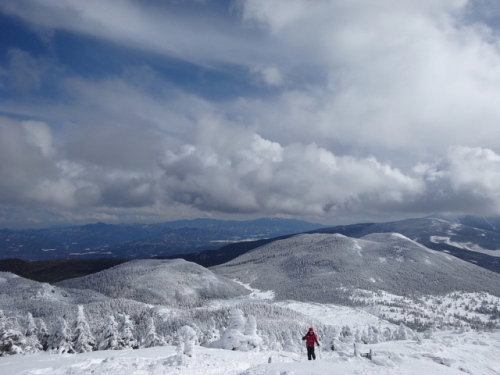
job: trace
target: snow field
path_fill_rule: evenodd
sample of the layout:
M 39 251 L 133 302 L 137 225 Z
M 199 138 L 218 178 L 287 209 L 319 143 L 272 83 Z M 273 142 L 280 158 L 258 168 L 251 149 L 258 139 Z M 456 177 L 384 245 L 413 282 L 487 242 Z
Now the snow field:
M 307 361 L 304 355 L 285 352 L 243 352 L 197 347 L 193 357 L 182 356 L 181 361 L 173 346 L 159 347 L 135 350 L 103 351 L 69 355 L 58 355 L 43 353 L 27 356 L 17 355 L 0 358 L 0 374 L 6 375 L 140 375 L 300 375 L 344 374 L 349 375 L 445 375 L 450 374 L 498 375 L 500 371 L 500 332 L 472 332 L 457 333 L 442 331 L 434 334 L 433 338 L 419 342 L 410 340 L 385 342 L 376 344 L 358 346 L 359 352 L 364 353 L 372 349 L 374 353 L 373 361 L 354 356 L 352 351 L 332 352 L 321 352 L 317 361 Z

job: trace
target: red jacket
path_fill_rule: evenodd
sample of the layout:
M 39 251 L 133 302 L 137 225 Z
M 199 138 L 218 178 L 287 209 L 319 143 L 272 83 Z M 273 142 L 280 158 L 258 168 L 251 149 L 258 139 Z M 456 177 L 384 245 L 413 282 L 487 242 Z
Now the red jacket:
M 315 346 L 315 342 L 319 347 L 318 336 L 313 332 L 308 332 L 302 339 L 302 340 L 306 340 L 306 346 L 310 347 L 314 347 Z

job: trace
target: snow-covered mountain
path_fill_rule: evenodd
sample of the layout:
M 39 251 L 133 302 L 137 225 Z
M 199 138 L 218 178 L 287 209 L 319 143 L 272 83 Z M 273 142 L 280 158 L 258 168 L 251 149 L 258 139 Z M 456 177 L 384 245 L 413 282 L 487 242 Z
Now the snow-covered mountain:
M 338 233 L 357 238 L 373 233 L 399 233 L 431 249 L 448 252 L 457 257 L 476 264 L 496 272 L 500 272 L 500 233 L 465 225 L 434 217 L 426 217 L 428 218 L 413 219 L 384 223 L 377 223 L 357 224 L 320 229 L 312 232 L 319 233 Z
M 171 306 L 185 306 L 190 307 L 200 305 L 205 299 L 219 299 L 230 298 L 247 294 L 248 290 L 236 283 L 223 277 L 218 276 L 202 266 L 181 259 L 171 260 L 137 260 L 128 262 L 97 273 L 56 283 L 60 287 L 79 289 L 83 290 L 88 289 L 97 291 L 111 298 L 125 298 L 150 304 L 159 304 Z
M 412 374 L 424 371 L 431 375 L 460 373 L 496 375 L 500 369 L 497 362 L 500 352 L 498 334 L 473 330 L 500 327 L 498 275 L 444 253 L 431 250 L 400 234 L 383 233 L 367 235 L 359 239 L 336 234 L 303 234 L 271 243 L 247 253 L 228 263 L 210 270 L 183 260 L 135 260 L 85 277 L 68 280 L 54 285 L 27 280 L 9 273 L 0 273 L 0 332 L 0 347 L 9 339 L 3 339 L 14 331 L 28 334 L 32 314 L 39 328 L 44 320 L 52 332 L 63 322 L 74 333 L 78 326 L 77 311 L 83 311 L 96 341 L 102 342 L 108 332 L 115 335 L 117 341 L 123 340 L 122 330 L 109 324 L 115 320 L 131 324 L 129 332 L 143 349 L 114 351 L 104 350 L 74 355 L 40 353 L 27 357 L 0 358 L 0 369 L 10 375 L 32 375 L 45 373 L 82 375 L 88 373 L 112 375 L 176 374 L 180 375 L 209 374 L 215 375 L 328 374 L 334 369 L 345 374 Z M 256 352 L 207 348 L 218 339 L 232 341 L 247 337 L 252 331 L 260 341 Z M 306 362 L 300 338 L 310 326 L 314 326 L 323 346 L 317 349 L 318 361 Z M 180 344 L 180 331 L 187 326 L 197 344 L 192 355 L 186 357 Z M 236 308 L 241 311 L 237 322 L 230 322 Z M 359 356 L 372 350 L 372 360 Z M 219 275 L 224 274 L 239 281 L 232 281 Z
M 360 238 L 352 238 L 337 234 L 300 234 L 284 240 L 276 241 L 248 252 L 225 264 L 211 268 L 215 273 L 232 278 L 237 278 L 259 289 L 274 289 L 277 299 L 289 299 L 320 302 L 341 302 L 347 292 L 345 288 L 356 288 L 368 290 L 383 290 L 400 295 L 411 294 L 443 294 L 458 290 L 471 292 L 484 291 L 500 297 L 500 275 L 441 252 L 434 251 L 400 234 L 390 233 L 370 234 Z

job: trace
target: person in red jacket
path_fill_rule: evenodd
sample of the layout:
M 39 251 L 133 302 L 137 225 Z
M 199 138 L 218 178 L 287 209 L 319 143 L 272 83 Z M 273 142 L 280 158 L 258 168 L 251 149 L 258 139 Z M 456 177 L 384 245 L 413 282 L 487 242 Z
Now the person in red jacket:
M 308 360 L 314 359 L 315 360 L 316 358 L 314 349 L 316 343 L 319 348 L 320 345 L 318 341 L 318 337 L 314 331 L 315 330 L 311 327 L 308 332 L 302 339 L 302 340 L 306 340 L 306 344 L 307 350 Z

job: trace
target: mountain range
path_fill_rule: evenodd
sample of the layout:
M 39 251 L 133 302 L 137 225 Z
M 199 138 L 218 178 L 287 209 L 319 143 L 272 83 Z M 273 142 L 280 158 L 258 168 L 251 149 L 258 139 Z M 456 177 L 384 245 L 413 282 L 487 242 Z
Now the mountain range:
M 430 217 L 383 223 L 363 223 L 322 228 L 307 232 L 307 233 L 334 234 L 342 234 L 349 237 L 358 238 L 375 233 L 399 233 L 412 240 L 430 249 L 447 253 L 453 256 L 494 272 L 500 273 L 500 233 L 445 220 L 441 218 Z M 258 247 L 291 237 L 289 234 L 281 237 L 250 242 L 229 244 L 217 250 L 188 254 L 174 255 L 207 267 L 212 267 L 229 261 Z M 476 222 L 483 222 L 478 217 Z
M 224 244 L 270 238 L 303 232 L 325 227 L 321 225 L 298 220 L 270 218 L 263 218 L 249 221 L 231 221 L 208 219 L 185 220 L 153 224 L 123 224 L 115 225 L 100 223 L 60 228 L 13 230 L 14 229 L 0 229 L 0 259 L 14 258 L 33 261 L 71 258 L 73 259 L 110 258 L 115 257 L 132 259 L 141 258 L 164 257 L 175 254 L 190 253 L 210 249 L 218 249 Z
M 49 284 L 26 279 L 9 272 L 0 272 L 0 326 L 19 332 L 29 332 L 35 325 L 51 339 L 59 336 L 59 330 L 76 330 L 83 315 L 89 326 L 90 335 L 102 343 L 118 322 L 122 330 L 125 325 L 140 347 L 176 344 L 181 329 L 189 325 L 198 342 L 209 346 L 221 337 L 231 340 L 258 330 L 264 350 L 293 350 L 294 343 L 300 343 L 303 332 L 313 325 L 328 347 L 346 344 L 350 351 L 353 343 L 414 339 L 420 341 L 438 327 L 449 330 L 453 327 L 483 331 L 500 328 L 500 274 L 454 256 L 447 249 L 433 250 L 421 243 L 468 247 L 470 252 L 493 251 L 496 232 L 469 227 L 435 217 L 395 223 L 358 225 L 325 229 L 315 233 L 303 233 L 241 243 L 240 253 L 228 261 L 229 248 L 204 252 L 215 258 L 219 253 L 219 263 L 208 268 L 183 259 L 136 259 L 118 263 L 94 273 Z M 240 327 L 243 333 L 229 330 L 234 325 Z M 61 267 L 71 268 L 74 263 L 59 263 Z M 408 234 L 389 232 L 396 227 Z M 353 323 L 352 316 L 361 317 L 359 321 Z M 235 250 L 236 243 L 228 247 Z

